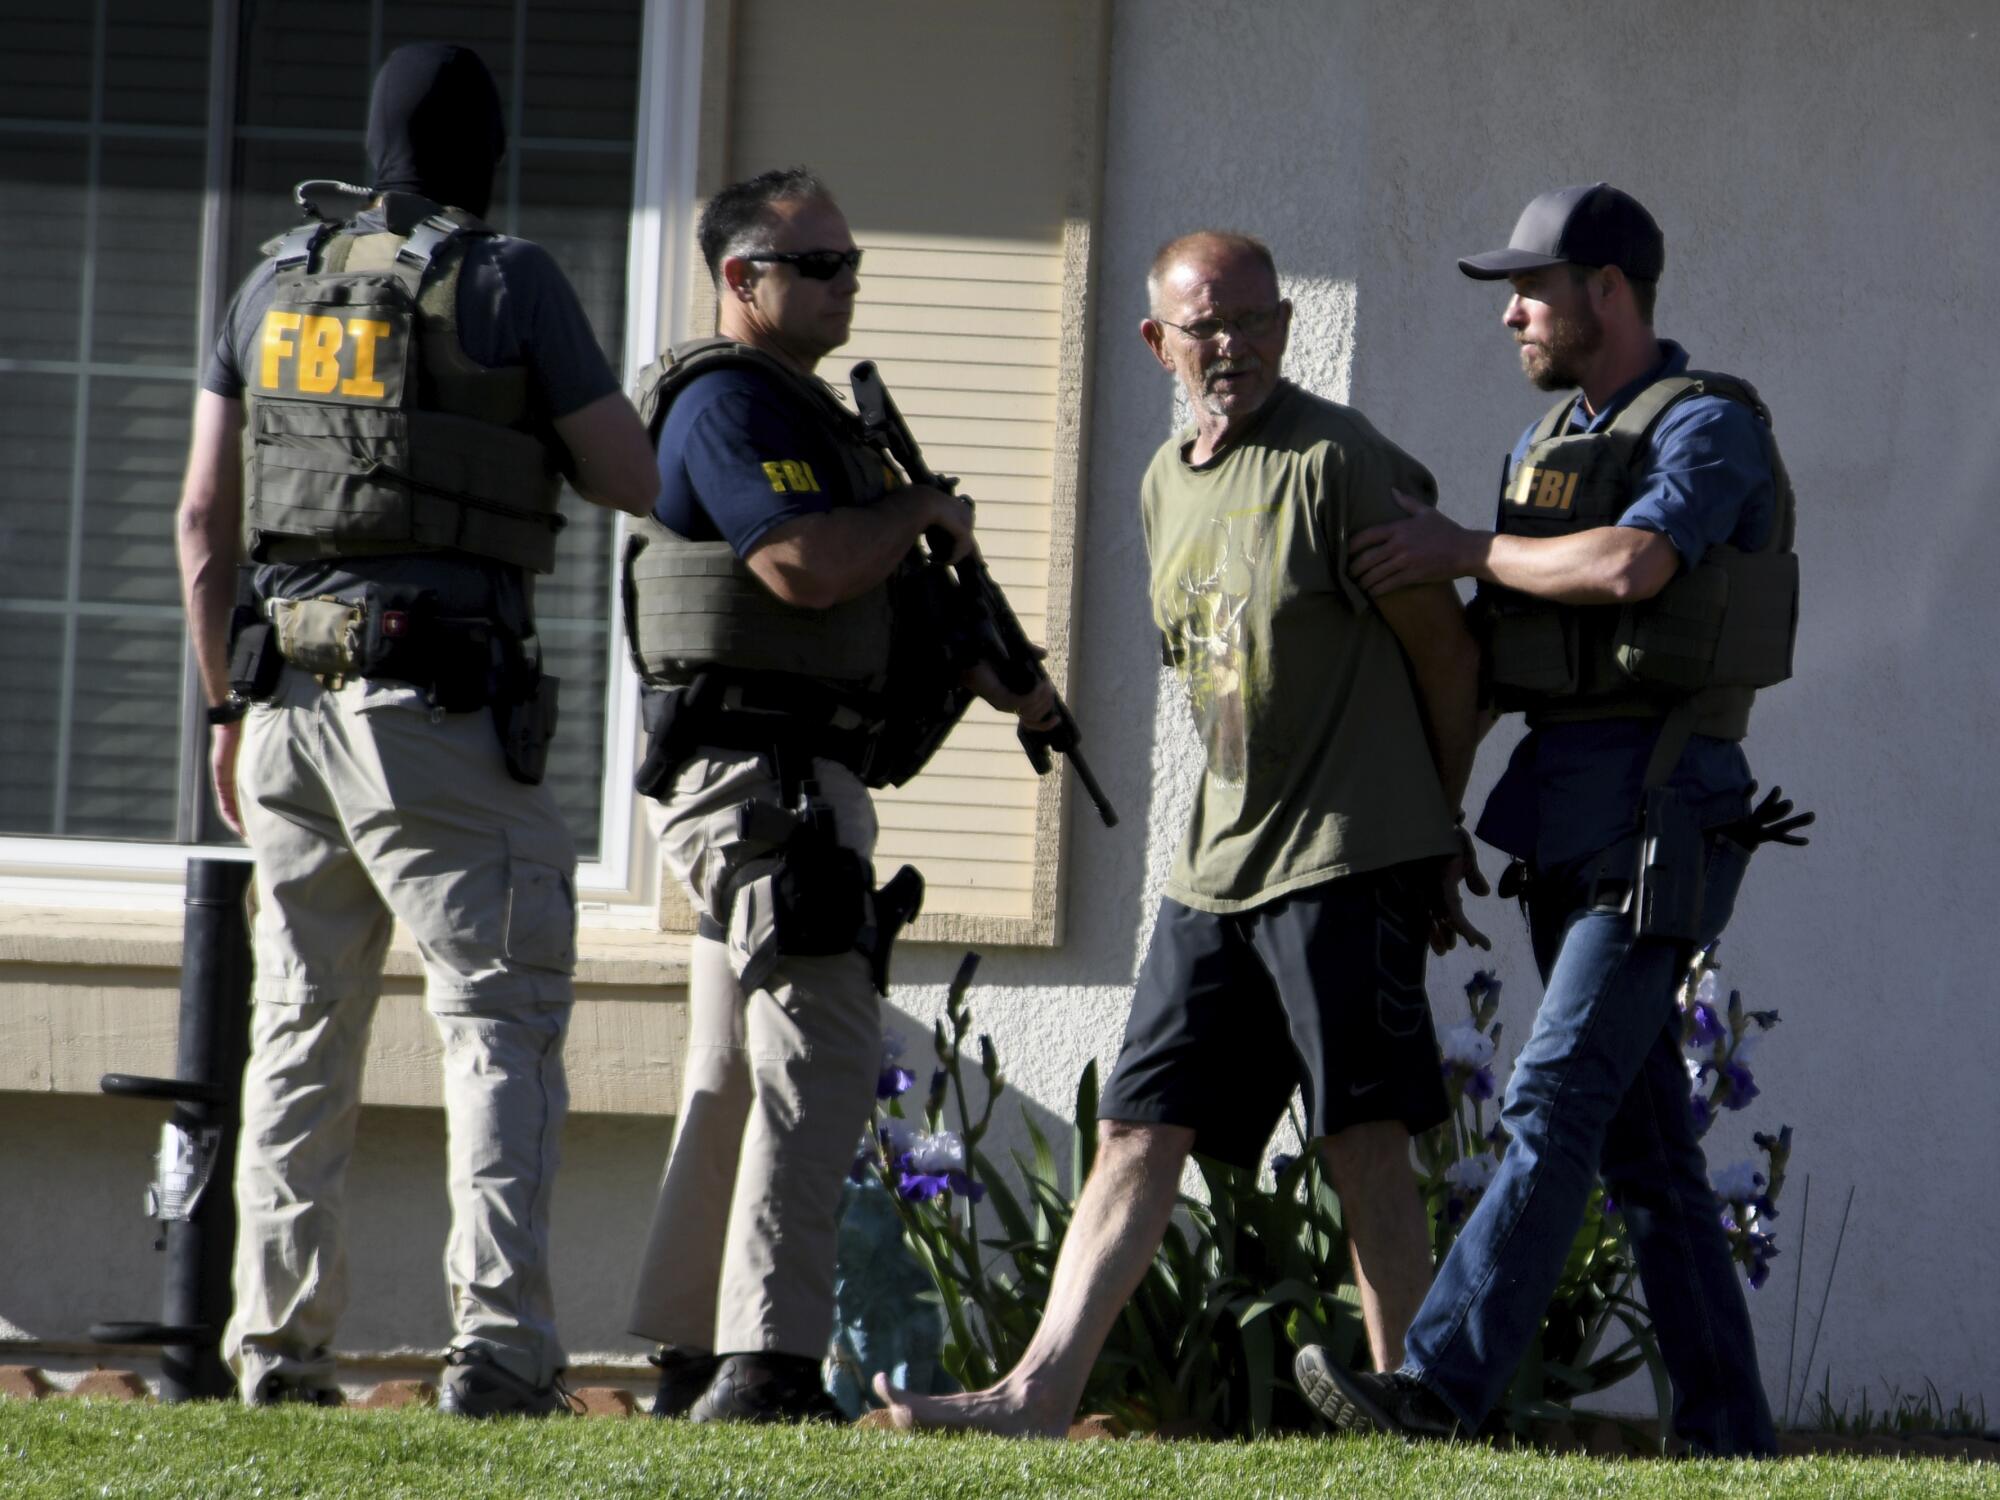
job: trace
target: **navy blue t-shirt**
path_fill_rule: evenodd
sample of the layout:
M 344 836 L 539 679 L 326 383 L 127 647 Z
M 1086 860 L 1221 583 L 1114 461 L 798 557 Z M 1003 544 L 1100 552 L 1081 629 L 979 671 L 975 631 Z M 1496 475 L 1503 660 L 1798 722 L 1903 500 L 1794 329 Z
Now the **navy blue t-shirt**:
M 620 389 L 572 286 L 546 250 L 532 242 L 498 234 L 471 237 L 464 247 L 457 306 L 461 346 L 474 361 L 489 368 L 525 365 L 529 370 L 530 425 L 543 442 L 562 451 L 553 423 Z M 345 592 L 365 582 L 433 588 L 447 613 L 490 613 L 515 629 L 524 629 L 528 614 L 525 582 L 514 566 L 456 554 L 425 553 L 258 566 L 257 587 L 263 597 L 293 598 Z M 243 400 L 247 384 L 243 371 L 253 367 L 264 318 L 275 293 L 275 265 L 267 260 L 245 280 L 229 307 L 201 381 L 203 388 L 228 399 Z M 383 232 L 388 226 L 380 211 L 371 208 L 348 222 L 358 233 Z
M 739 557 L 747 556 L 772 529 L 792 519 L 853 503 L 841 458 L 828 434 L 826 417 L 765 372 L 731 367 L 699 376 L 678 393 L 668 411 L 657 448 L 661 484 L 654 515 L 669 528 L 693 541 L 727 540 Z
M 1522 739 L 1481 815 L 1476 832 L 1483 841 L 1544 868 L 1585 857 L 1628 835 L 1636 827 L 1646 766 L 1660 731 L 1657 720 L 1610 719 L 1544 726 Z M 1674 544 L 1682 570 L 1695 566 L 1708 546 L 1722 544 L 1753 551 L 1766 545 L 1777 514 L 1770 432 L 1746 406 L 1724 397 L 1705 394 L 1676 403 L 1655 425 L 1638 469 L 1631 502 L 1616 524 L 1662 533 Z M 1740 743 L 1693 735 L 1668 783 L 1694 804 L 1705 827 L 1728 821 L 1746 811 L 1752 778 Z M 1594 417 L 1585 418 L 1580 402 L 1572 413 L 1571 431 L 1600 431 L 1649 384 L 1689 368 L 1686 351 L 1663 340 L 1661 365 L 1620 390 Z M 1531 424 L 1513 450 L 1509 473 L 1524 459 L 1536 424 Z

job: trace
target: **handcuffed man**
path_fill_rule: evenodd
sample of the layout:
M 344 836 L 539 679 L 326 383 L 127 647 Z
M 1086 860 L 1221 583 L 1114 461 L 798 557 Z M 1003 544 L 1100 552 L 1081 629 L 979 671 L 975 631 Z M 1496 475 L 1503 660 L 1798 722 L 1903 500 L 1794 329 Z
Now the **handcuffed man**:
M 1060 1252 L 1043 1321 L 1019 1364 L 990 1390 L 924 1397 L 875 1383 L 896 1424 L 1054 1435 L 1067 1429 L 1105 1339 L 1161 1243 L 1191 1151 L 1254 1170 L 1295 1089 L 1303 1089 L 1307 1131 L 1343 1204 L 1370 1347 L 1384 1369 L 1401 1361 L 1403 1330 L 1429 1283 L 1432 1255 L 1408 1140 L 1446 1117 L 1446 1099 L 1424 983 L 1427 946 L 1485 940 L 1464 919 L 1457 894 L 1469 848 L 1453 819 L 1475 748 L 1476 650 L 1451 587 L 1440 583 L 1372 601 L 1347 575 L 1347 537 L 1398 514 L 1393 492 L 1432 493 L 1430 475 L 1354 410 L 1308 394 L 1280 374 L 1292 320 L 1269 249 L 1249 236 L 1207 230 L 1170 241 L 1151 265 L 1143 341 L 1190 399 L 1194 426 L 1161 446 L 1140 487 L 1155 620 L 1185 688 L 1205 755 L 1205 767 L 1139 977 L 1122 1048 L 1100 1102 L 1099 1149 Z

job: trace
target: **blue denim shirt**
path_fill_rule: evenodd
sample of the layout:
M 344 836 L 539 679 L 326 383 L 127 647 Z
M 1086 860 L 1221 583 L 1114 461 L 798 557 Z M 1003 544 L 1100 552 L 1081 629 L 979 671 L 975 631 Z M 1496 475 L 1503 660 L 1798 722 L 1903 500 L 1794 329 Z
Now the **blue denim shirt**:
M 1488 844 L 1544 868 L 1585 857 L 1629 834 L 1636 827 L 1645 768 L 1660 730 L 1656 721 L 1616 719 L 1545 726 L 1522 739 L 1481 814 L 1476 833 Z M 1631 500 L 1617 524 L 1662 533 L 1673 543 L 1683 569 L 1696 565 L 1708 546 L 1724 542 L 1749 551 L 1766 544 L 1777 512 L 1771 438 L 1749 408 L 1723 397 L 1703 395 L 1677 403 L 1654 425 Z M 1668 783 L 1696 805 L 1705 825 L 1727 821 L 1746 810 L 1752 781 L 1741 744 L 1693 735 Z M 1679 345 L 1662 340 L 1663 362 L 1622 389 L 1587 422 L 1580 402 L 1572 415 L 1572 431 L 1599 431 L 1653 381 L 1688 369 L 1688 355 Z M 1523 460 L 1534 429 L 1532 423 L 1512 451 L 1509 473 Z

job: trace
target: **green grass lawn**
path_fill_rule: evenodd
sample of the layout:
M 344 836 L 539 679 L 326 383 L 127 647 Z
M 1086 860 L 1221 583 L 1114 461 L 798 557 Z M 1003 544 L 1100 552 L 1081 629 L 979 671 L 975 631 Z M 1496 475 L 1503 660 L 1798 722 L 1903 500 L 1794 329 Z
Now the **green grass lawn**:
M 253 1412 L 214 1403 L 167 1408 L 139 1404 L 55 1400 L 0 1403 L 0 1497 L 156 1497 L 160 1500 L 250 1500 L 308 1496 L 360 1500 L 679 1496 L 747 1500 L 768 1496 L 999 1500 L 1005 1497 L 1382 1497 L 1386 1500 L 1537 1500 L 1541 1497 L 1917 1497 L 2000 1496 L 2000 1465 L 1931 1460 L 1815 1458 L 1759 1465 L 1617 1461 L 1450 1446 L 1408 1447 L 1388 1439 L 1290 1439 L 1247 1444 L 1168 1442 L 1011 1443 L 992 1439 L 917 1437 L 839 1430 L 710 1429 L 638 1419 L 468 1424 L 422 1410 L 372 1412 L 289 1409 Z

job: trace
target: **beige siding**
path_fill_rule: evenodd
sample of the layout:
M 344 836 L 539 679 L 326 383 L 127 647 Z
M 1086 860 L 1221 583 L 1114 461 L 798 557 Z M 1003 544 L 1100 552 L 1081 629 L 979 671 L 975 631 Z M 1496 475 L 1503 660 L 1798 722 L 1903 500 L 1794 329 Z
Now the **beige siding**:
M 831 184 L 866 254 L 852 338 L 819 371 L 840 389 L 855 361 L 875 360 L 934 470 L 959 477 L 962 492 L 976 501 L 982 551 L 1029 636 L 1050 642 L 1052 676 L 1064 684 L 1077 475 L 1082 285 L 1094 188 L 1103 37 L 1101 8 L 1062 0 L 941 7 L 912 0 L 828 5 L 819 0 L 744 0 L 711 6 L 711 18 L 728 28 L 727 98 L 708 114 L 727 134 L 702 152 L 714 185 L 784 164 L 809 164 Z M 1062 784 L 1035 776 L 1007 719 L 978 703 L 919 779 L 881 796 L 880 868 L 916 863 L 929 886 L 921 936 L 1043 942 L 1057 940 Z

